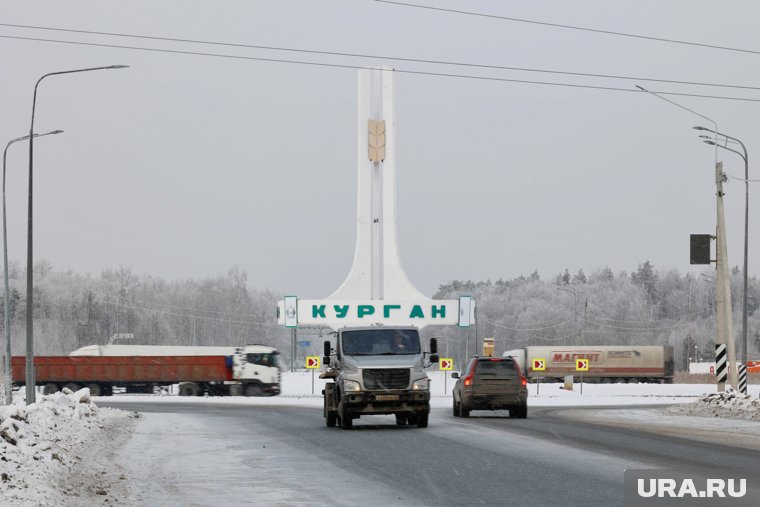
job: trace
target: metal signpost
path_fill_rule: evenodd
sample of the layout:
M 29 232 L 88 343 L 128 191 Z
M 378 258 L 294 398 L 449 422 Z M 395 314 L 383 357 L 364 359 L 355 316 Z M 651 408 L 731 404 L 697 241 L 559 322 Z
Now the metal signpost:
M 314 395 L 314 373 L 315 369 L 319 369 L 321 366 L 321 360 L 320 356 L 306 356 L 305 367 L 311 370 L 312 395 Z
M 582 396 L 583 390 L 583 375 L 582 377 L 584 371 L 589 371 L 589 359 L 582 358 L 584 359 L 576 359 L 576 371 L 580 372 L 580 393 Z
M 540 377 L 540 372 L 545 371 L 545 367 L 546 363 L 545 358 L 537 358 L 532 360 L 532 370 L 537 372 L 537 396 L 539 395 Z
M 453 358 L 440 358 L 439 363 L 439 370 L 444 371 L 449 371 L 453 370 L 454 364 Z M 448 394 L 447 393 L 447 376 L 448 375 L 444 374 L 444 395 Z

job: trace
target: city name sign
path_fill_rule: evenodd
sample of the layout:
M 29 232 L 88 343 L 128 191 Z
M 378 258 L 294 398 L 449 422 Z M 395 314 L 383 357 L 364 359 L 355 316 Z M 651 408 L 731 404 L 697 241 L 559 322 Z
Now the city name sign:
M 326 300 L 299 300 L 286 298 L 286 301 L 278 303 L 278 322 L 292 328 L 298 325 L 323 325 L 335 328 L 351 326 L 369 326 L 376 325 L 424 327 L 428 325 L 459 325 L 462 317 L 459 300 L 356 300 L 352 301 Z M 467 317 L 467 324 L 474 321 L 474 305 L 469 305 Z

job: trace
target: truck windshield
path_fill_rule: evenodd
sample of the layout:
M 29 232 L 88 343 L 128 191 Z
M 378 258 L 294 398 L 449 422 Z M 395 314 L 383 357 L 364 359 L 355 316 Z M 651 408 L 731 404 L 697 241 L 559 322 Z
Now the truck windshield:
M 275 352 L 273 353 L 250 353 L 246 354 L 246 359 L 248 363 L 258 365 L 269 367 L 280 367 L 279 353 Z
M 414 329 L 373 329 L 365 330 L 344 331 L 341 335 L 343 353 L 347 355 L 408 355 L 420 353 L 420 343 L 418 331 Z

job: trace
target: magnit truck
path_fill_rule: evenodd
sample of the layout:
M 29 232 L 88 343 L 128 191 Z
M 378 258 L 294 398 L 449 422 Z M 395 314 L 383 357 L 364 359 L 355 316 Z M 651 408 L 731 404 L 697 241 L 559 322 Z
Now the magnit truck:
M 178 384 L 180 396 L 223 395 L 266 396 L 280 394 L 280 362 L 278 350 L 262 345 L 249 345 L 242 347 L 191 347 L 169 346 L 119 345 L 93 346 L 77 349 L 68 356 L 40 356 L 34 358 L 35 384 L 43 387 L 44 394 L 52 394 L 66 387 L 74 391 L 87 386 L 93 396 L 110 396 L 116 388 L 122 388 L 129 393 L 152 393 L 155 387 Z M 11 362 L 13 377 L 18 385 L 24 385 L 26 361 L 24 357 L 13 357 Z
M 635 345 L 617 346 L 602 345 L 586 346 L 572 346 L 555 345 L 553 346 L 530 346 L 504 352 L 503 357 L 513 357 L 530 380 L 535 380 L 539 377 L 546 381 L 560 381 L 565 375 L 576 375 L 576 359 L 589 359 L 589 370 L 583 372 L 584 381 L 608 383 L 643 382 L 672 383 L 674 372 L 673 346 L 639 346 Z M 533 370 L 533 360 L 544 359 L 545 370 Z
M 326 384 L 324 391 L 324 416 L 328 427 L 339 425 L 346 430 L 352 428 L 353 420 L 369 414 L 394 414 L 398 425 L 415 425 L 421 428 L 427 427 L 430 409 L 430 380 L 425 372 L 425 368 L 438 361 L 436 338 L 430 340 L 430 352 L 423 352 L 418 329 L 413 327 L 376 327 L 343 328 L 337 331 L 335 347 L 328 341 L 324 342 L 324 364 L 331 368 L 319 376 L 334 380 Z

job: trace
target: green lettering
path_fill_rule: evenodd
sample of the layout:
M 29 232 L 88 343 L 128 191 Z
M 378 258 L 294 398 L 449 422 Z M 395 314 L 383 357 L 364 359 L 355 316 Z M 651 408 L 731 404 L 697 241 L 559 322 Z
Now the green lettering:
M 390 316 L 390 311 L 393 309 L 399 309 L 402 307 L 399 305 L 384 305 L 384 318 L 389 318 Z
M 411 313 L 409 318 L 424 318 L 424 314 L 422 309 L 419 305 L 415 305 L 412 309 Z
M 445 305 L 438 306 L 434 305 L 432 307 L 432 318 L 440 317 L 441 318 L 445 318 L 446 314 L 446 309 Z
M 323 318 L 327 317 L 325 315 L 325 305 L 312 305 L 312 317 L 315 318 L 319 317 Z
M 334 305 L 334 307 L 336 314 L 337 318 L 341 319 L 346 317 L 347 314 L 349 310 L 349 305 L 339 306 L 341 305 Z
M 374 306 L 370 305 L 359 305 L 358 308 L 358 318 L 362 318 L 366 315 L 370 315 L 374 314 L 375 310 Z

